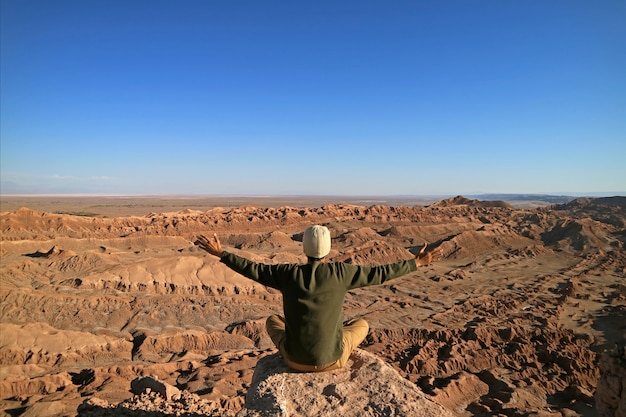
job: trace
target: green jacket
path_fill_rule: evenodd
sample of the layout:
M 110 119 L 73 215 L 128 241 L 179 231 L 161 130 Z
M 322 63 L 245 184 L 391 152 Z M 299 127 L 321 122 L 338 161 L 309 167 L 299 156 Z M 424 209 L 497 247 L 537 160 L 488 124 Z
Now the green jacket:
M 375 267 L 358 266 L 340 262 L 331 263 L 316 261 L 306 264 L 277 264 L 271 265 L 256 263 L 231 253 L 224 252 L 220 261 L 235 271 L 266 286 L 280 290 L 283 296 L 283 304 L 286 326 L 286 337 L 285 348 L 291 361 L 305 365 L 322 365 L 332 363 L 341 357 L 342 352 L 343 320 L 342 308 L 344 297 L 348 290 L 371 285 L 377 285 L 417 270 L 414 259 Z

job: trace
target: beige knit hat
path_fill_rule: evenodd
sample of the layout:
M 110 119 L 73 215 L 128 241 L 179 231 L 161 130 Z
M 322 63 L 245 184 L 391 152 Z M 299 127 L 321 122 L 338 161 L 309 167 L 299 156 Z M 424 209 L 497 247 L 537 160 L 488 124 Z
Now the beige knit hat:
M 303 236 L 303 246 L 305 254 L 310 257 L 320 259 L 326 256 L 330 252 L 331 246 L 331 239 L 329 230 L 326 226 L 314 225 L 306 229 Z

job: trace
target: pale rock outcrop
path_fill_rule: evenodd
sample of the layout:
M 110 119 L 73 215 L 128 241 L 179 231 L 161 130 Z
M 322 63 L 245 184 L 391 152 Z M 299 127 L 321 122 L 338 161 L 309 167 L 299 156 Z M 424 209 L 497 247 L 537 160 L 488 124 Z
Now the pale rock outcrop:
M 419 416 L 450 417 L 455 416 L 452 412 L 429 399 L 413 384 L 404 378 L 388 364 L 368 352 L 356 349 L 346 367 L 340 370 L 318 373 L 297 373 L 288 369 L 278 354 L 268 356 L 260 360 L 256 367 L 251 386 L 247 394 L 244 407 L 236 417 L 339 416 L 345 417 L 354 416 L 362 417 L 373 416 Z

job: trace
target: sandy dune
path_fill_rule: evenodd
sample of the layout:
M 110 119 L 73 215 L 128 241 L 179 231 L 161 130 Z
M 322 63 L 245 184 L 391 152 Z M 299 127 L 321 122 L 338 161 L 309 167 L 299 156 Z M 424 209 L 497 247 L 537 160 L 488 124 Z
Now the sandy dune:
M 0 408 L 10 416 L 78 415 L 78 406 L 87 400 L 115 404 L 131 398 L 130 380 L 149 374 L 198 396 L 219 415 L 233 415 L 242 408 L 257 361 L 275 352 L 264 329 L 264 317 L 281 311 L 281 294 L 238 276 L 192 244 L 197 233 L 219 233 L 225 247 L 265 263 L 304 262 L 301 247 L 302 231 L 312 223 L 327 224 L 334 240 L 330 259 L 369 265 L 409 258 L 426 241 L 443 248 L 445 260 L 388 284 L 354 291 L 347 296 L 344 311 L 346 319 L 358 316 L 368 320 L 372 329 L 361 348 L 383 359 L 432 399 L 459 416 L 478 415 L 596 415 L 594 399 L 601 375 L 599 363 L 602 352 L 626 341 L 626 198 L 579 199 L 565 205 L 527 209 L 516 208 L 504 202 L 475 201 L 459 197 L 424 206 L 331 204 L 316 206 L 308 201 L 300 206 L 245 204 L 235 207 L 191 207 L 177 211 L 137 213 L 137 203 L 123 216 L 124 204 L 108 209 L 121 215 L 114 217 L 62 214 L 22 208 L 0 213 L 0 366 Z M 55 200 L 55 211 L 76 213 L 79 209 Z

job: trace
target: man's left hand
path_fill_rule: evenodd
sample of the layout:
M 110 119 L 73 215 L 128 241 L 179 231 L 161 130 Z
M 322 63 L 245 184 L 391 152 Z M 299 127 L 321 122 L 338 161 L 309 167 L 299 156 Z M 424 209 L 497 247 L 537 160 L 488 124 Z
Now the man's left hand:
M 427 243 L 424 243 L 424 246 L 420 250 L 415 258 L 416 265 L 419 267 L 429 265 L 429 264 L 438 260 L 443 256 L 443 252 L 440 247 L 432 250 L 427 250 Z
M 209 253 L 213 255 L 221 258 L 223 251 L 218 237 L 216 233 L 213 235 L 213 239 L 210 239 L 203 235 L 199 235 L 195 243 L 202 249 Z

